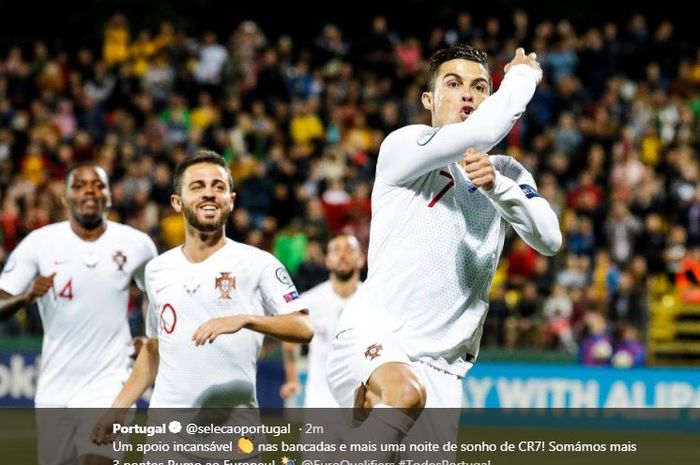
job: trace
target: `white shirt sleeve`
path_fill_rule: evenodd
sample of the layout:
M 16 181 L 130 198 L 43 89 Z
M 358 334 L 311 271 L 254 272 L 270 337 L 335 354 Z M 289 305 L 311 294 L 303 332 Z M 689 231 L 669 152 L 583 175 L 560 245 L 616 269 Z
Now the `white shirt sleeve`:
M 543 255 L 552 256 L 558 251 L 562 243 L 562 237 L 557 216 L 548 203 L 537 191 L 537 187 L 533 177 L 521 164 L 511 157 L 500 155 L 495 155 L 490 157 L 496 171 L 496 177 L 493 188 L 489 191 L 480 189 L 506 221 L 511 224 L 520 237 L 529 245 Z M 466 178 L 466 173 L 460 170 Z
M 18 295 L 27 289 L 39 272 L 38 247 L 34 244 L 35 240 L 35 233 L 31 233 L 14 249 L 7 261 L 0 275 L 0 289 L 1 289 L 12 295 Z
M 144 274 L 144 290 L 147 296 L 145 296 L 148 300 L 148 304 L 145 316 L 145 335 L 149 338 L 158 338 L 158 333 L 159 317 L 154 303 L 155 301 L 155 297 L 147 279 L 148 275 L 148 269 L 144 266 L 145 269 Z
M 426 173 L 461 159 L 468 148 L 473 148 L 479 152 L 487 152 L 505 137 L 524 110 L 534 93 L 537 83 L 541 77 L 541 72 L 524 64 L 512 66 L 503 80 L 498 91 L 487 98 L 465 121 L 434 128 L 423 125 L 412 125 L 401 128 L 389 134 L 381 145 L 377 164 L 376 177 L 391 185 L 399 185 L 412 181 Z
M 145 291 L 144 273 L 146 264 L 152 259 L 157 256 L 157 250 L 155 245 L 152 240 L 148 235 L 144 234 L 142 244 L 142 251 L 139 259 L 141 263 L 135 270 L 132 277 L 137 286 L 141 291 Z
M 262 297 L 264 310 L 266 315 L 281 315 L 307 309 L 298 292 L 290 276 L 284 266 L 273 256 L 268 254 L 268 261 L 264 266 L 260 276 L 258 285 Z

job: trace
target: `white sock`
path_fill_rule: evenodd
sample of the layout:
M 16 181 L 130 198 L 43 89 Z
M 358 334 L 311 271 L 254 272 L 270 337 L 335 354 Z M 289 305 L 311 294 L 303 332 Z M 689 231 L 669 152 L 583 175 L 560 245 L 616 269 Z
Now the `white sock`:
M 392 462 L 395 458 L 395 452 L 391 450 L 383 451 L 381 445 L 392 445 L 400 443 L 414 424 L 415 420 L 399 409 L 398 409 L 382 403 L 375 405 L 368 417 L 356 430 L 356 441 L 363 443 L 376 443 L 376 451 L 363 458 L 376 458 L 378 462 Z

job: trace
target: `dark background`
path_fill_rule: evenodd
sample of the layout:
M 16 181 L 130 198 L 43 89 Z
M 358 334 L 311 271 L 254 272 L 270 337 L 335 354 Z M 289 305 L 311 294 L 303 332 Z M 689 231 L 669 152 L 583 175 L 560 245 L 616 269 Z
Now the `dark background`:
M 285 2 L 252 0 L 174 0 L 162 1 L 140 0 L 102 0 L 98 1 L 64 0 L 45 2 L 14 0 L 0 0 L 0 54 L 12 43 L 29 44 L 38 39 L 44 40 L 50 48 L 84 45 L 97 49 L 101 46 L 103 27 L 109 17 L 118 10 L 127 15 L 133 33 L 144 27 L 154 31 L 160 21 L 168 19 L 188 32 L 197 34 L 204 30 L 215 30 L 222 37 L 228 37 L 237 24 L 246 19 L 255 19 L 272 39 L 286 32 L 298 39 L 309 40 L 317 36 L 324 23 L 333 22 L 339 25 L 349 40 L 369 31 L 370 19 L 380 13 L 387 16 L 390 27 L 403 35 L 425 36 L 434 25 L 449 27 L 454 25 L 455 12 L 466 10 L 472 14 L 474 25 L 481 25 L 489 15 L 507 19 L 514 8 L 522 8 L 528 12 L 532 23 L 536 23 L 542 18 L 572 20 L 578 28 L 610 20 L 623 22 L 636 12 L 645 13 L 651 25 L 662 19 L 673 19 L 676 38 L 693 39 L 697 34 L 695 30 L 696 20 L 690 1 L 671 0 L 649 3 L 594 0 L 585 1 L 547 0 L 522 1 L 502 0 L 463 1 L 453 0 L 404 0 L 400 1 L 338 0 L 331 1 L 301 0 Z

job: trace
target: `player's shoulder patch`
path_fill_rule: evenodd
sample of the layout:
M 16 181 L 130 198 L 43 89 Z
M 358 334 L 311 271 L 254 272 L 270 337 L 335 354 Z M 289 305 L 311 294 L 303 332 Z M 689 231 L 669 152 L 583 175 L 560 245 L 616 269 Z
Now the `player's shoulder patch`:
M 289 288 L 294 286 L 293 282 L 291 277 L 287 271 L 284 267 L 278 267 L 275 271 L 275 275 L 278 281 Z
M 430 142 L 430 141 L 441 128 L 442 127 L 436 127 L 434 128 L 427 129 L 421 132 L 417 138 L 416 143 L 420 146 L 424 146 Z
M 536 197 L 542 197 L 533 187 L 527 184 L 520 184 L 519 186 L 527 198 L 530 199 Z
M 292 301 L 300 298 L 299 292 L 295 290 L 291 292 L 284 295 L 283 294 L 283 299 L 284 299 L 286 303 L 288 303 Z

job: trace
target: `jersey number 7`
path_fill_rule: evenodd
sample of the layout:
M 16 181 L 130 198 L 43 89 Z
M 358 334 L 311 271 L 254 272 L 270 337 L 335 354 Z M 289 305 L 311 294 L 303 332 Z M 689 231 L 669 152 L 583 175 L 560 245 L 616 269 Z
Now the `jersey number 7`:
M 429 202 L 428 207 L 431 208 L 454 186 L 455 182 L 453 176 L 447 171 L 442 170 L 438 173 L 441 175 L 448 178 L 450 181 L 444 186 L 442 190 L 438 192 L 436 196 Z

